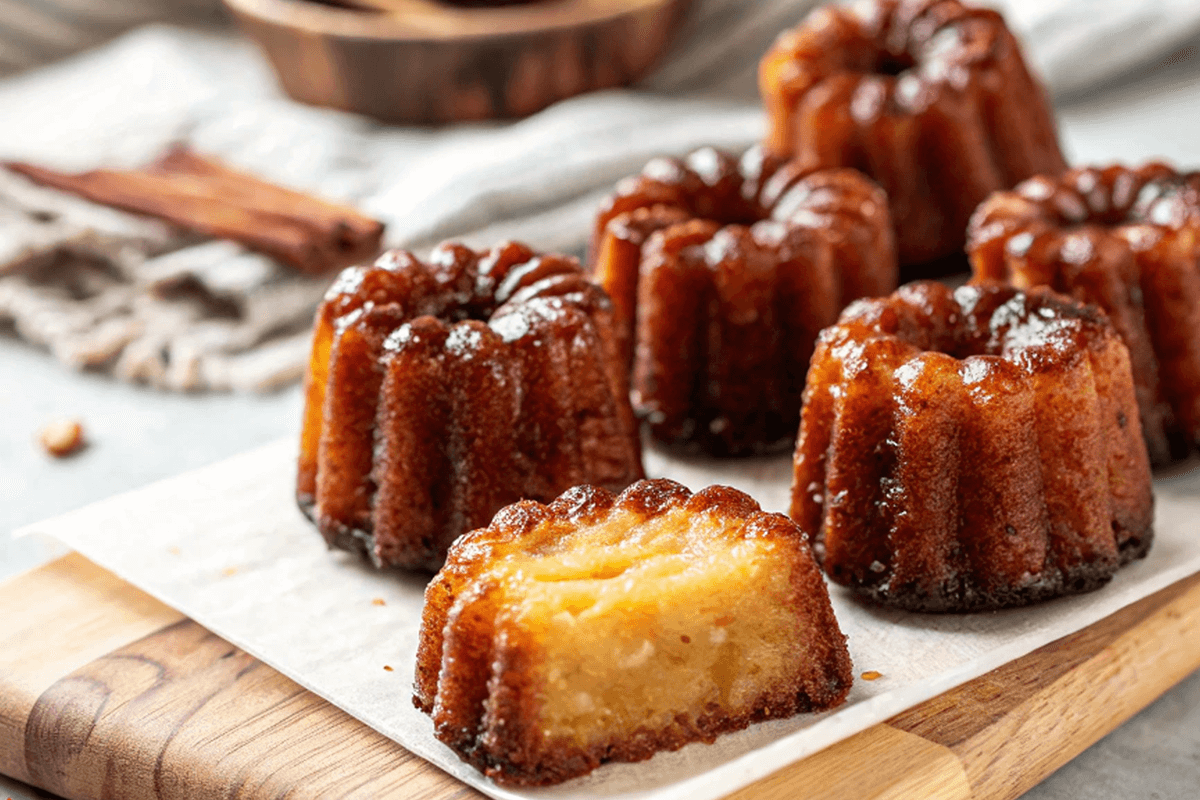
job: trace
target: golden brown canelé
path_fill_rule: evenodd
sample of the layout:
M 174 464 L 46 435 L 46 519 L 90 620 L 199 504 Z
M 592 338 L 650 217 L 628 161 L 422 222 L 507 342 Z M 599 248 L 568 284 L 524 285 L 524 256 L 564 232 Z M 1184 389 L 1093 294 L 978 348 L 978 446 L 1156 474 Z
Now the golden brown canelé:
M 851 169 L 806 172 L 755 147 L 739 160 L 714 148 L 702 148 L 683 159 L 661 158 L 651 161 L 640 175 L 622 181 L 598 213 L 593 240 L 593 276 L 612 296 L 618 322 L 636 345 L 627 355 L 633 363 L 634 406 L 657 440 L 674 447 L 698 449 L 717 455 L 740 455 L 787 447 L 794 437 L 807 366 L 817 334 L 854 298 L 889 293 L 897 284 L 897 266 L 886 197 L 874 183 Z
M 1147 450 L 1141 436 L 1128 352 L 1102 312 L 1040 287 L 1023 292 L 994 283 L 951 290 L 938 282 L 908 284 L 888 298 L 860 301 L 847 308 L 838 324 L 823 332 L 810 371 L 796 454 L 791 517 L 814 536 L 817 556 L 832 580 L 885 604 L 919 611 L 970 611 L 1028 604 L 1055 596 L 1092 590 L 1107 582 L 1121 564 L 1144 556 L 1151 544 L 1153 507 Z
M 902 267 L 962 253 L 966 223 L 973 209 L 992 191 L 1006 189 L 1035 174 L 1061 172 L 1066 166 L 1058 144 L 1054 118 L 1043 88 L 1026 67 L 1018 43 L 997 12 L 949 0 L 868 0 L 850 5 L 830 5 L 814 11 L 799 26 L 782 34 L 760 63 L 760 88 L 769 117 L 765 146 L 771 154 L 798 158 L 803 168 L 855 167 L 877 180 L 888 193 Z
M 348 269 L 337 278 L 318 311 L 308 374 L 297 488 L 297 499 L 331 546 L 366 552 L 376 565 L 437 570 L 454 538 L 486 523 L 502 507 L 523 498 L 552 499 L 567 488 L 587 481 L 618 490 L 643 476 L 640 449 L 609 298 L 586 278 L 575 258 L 538 253 L 511 241 L 482 253 L 452 242 L 437 246 L 426 262 L 403 250 L 386 253 L 373 265 Z
M 618 496 L 590 485 L 573 488 L 548 505 L 524 500 L 501 511 L 488 527 L 468 533 L 452 546 L 445 566 L 427 587 L 417 658 L 414 703 L 433 718 L 436 736 L 466 761 L 504 785 L 545 785 L 580 776 L 609 761 L 637 761 L 764 720 L 838 706 L 852 686 L 851 660 L 805 534 L 785 515 L 764 513 L 751 497 L 729 487 L 713 486 L 694 494 L 671 480 L 639 481 Z
M 1043 285 L 1103 308 L 1130 350 L 1145 439 L 1154 464 L 1185 456 L 1200 442 L 1200 172 L 1182 174 L 1159 162 L 1136 168 L 1121 166 L 1075 168 L 1058 178 L 1038 176 L 988 198 L 973 215 L 968 233 L 968 252 L 977 278 L 1004 280 L 1020 287 Z

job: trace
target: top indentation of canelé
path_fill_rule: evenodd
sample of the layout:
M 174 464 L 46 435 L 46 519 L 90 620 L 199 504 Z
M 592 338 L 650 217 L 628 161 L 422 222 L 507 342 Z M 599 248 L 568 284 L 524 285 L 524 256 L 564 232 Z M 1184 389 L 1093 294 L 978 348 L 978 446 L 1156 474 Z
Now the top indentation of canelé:
M 647 163 L 640 174 L 617 188 L 618 195 L 634 196 L 648 193 L 650 183 L 673 189 L 670 196 L 654 204 L 669 208 L 678 208 L 690 219 L 699 218 L 725 225 L 751 225 L 768 217 L 769 211 L 760 202 L 755 193 L 744 191 L 739 162 L 729 154 L 712 147 L 704 147 L 681 159 L 669 157 L 657 157 Z
M 360 314 L 383 309 L 394 310 L 394 316 L 409 320 L 428 315 L 450 324 L 468 320 L 489 323 L 512 308 L 532 299 L 570 296 L 573 301 L 605 302 L 602 292 L 588 282 L 577 259 L 556 254 L 538 254 L 523 244 L 506 242 L 480 254 L 457 242 L 438 245 L 424 262 L 409 251 L 396 250 L 385 253 L 373 265 L 346 270 L 330 288 L 326 298 L 337 303 L 336 316 L 349 322 Z
M 871 73 L 885 76 L 896 77 L 901 75 L 916 66 L 917 60 L 907 53 L 892 53 L 881 50 L 877 55 Z
M 891 298 L 876 298 L 857 301 L 846 309 L 837 327 L 829 335 L 834 338 L 847 330 L 856 334 L 867 328 L 867 332 L 896 338 L 917 352 L 938 352 L 956 359 L 991 357 L 1014 361 L 1031 368 L 1075 361 L 1090 348 L 1101 345 L 1111 333 L 1103 315 L 1094 307 L 1080 304 L 1042 289 L 1023 291 L 993 283 L 967 286 L 952 290 L 937 282 L 923 281 L 902 286 Z
M 911 110 L 924 102 L 921 83 L 949 83 L 961 86 L 966 79 L 963 70 L 999 57 L 1004 27 L 1002 17 L 992 10 L 951 3 L 912 3 L 901 7 L 878 3 L 830 6 L 816 11 L 804 27 L 783 33 L 782 43 L 804 65 L 790 77 L 801 86 L 808 86 L 825 77 L 842 72 L 877 78 L 862 85 L 860 91 L 868 94 L 882 86 L 893 103 Z
M 754 146 L 739 158 L 713 147 L 702 147 L 682 159 L 662 156 L 649 161 L 640 174 L 621 181 L 598 215 L 597 235 L 602 235 L 609 222 L 636 225 L 633 212 L 646 208 L 652 217 L 673 223 L 672 228 L 700 219 L 720 226 L 751 226 L 766 222 L 797 223 L 806 228 L 824 228 L 843 215 L 854 218 L 883 214 L 887 202 L 881 191 L 855 171 L 847 169 L 802 169 L 794 162 L 766 154 L 760 146 Z
M 1039 217 L 1061 228 L 1091 225 L 1113 226 L 1147 224 L 1177 228 L 1196 218 L 1196 209 L 1200 208 L 1200 173 L 1181 174 L 1165 164 L 1155 162 L 1136 169 L 1116 165 L 1100 168 L 1089 167 L 1072 169 L 1061 177 L 1036 176 L 1019 184 L 1014 191 L 1019 198 L 1035 206 Z

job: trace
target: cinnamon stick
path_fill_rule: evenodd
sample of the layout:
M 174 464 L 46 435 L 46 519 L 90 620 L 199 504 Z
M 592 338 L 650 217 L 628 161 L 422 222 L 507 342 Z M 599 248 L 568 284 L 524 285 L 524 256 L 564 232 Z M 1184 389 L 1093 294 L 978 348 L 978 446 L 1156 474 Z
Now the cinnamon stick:
M 142 170 L 97 169 L 81 173 L 65 173 L 26 163 L 10 162 L 6 167 L 36 182 L 103 204 L 160 218 L 188 230 L 237 241 L 308 274 L 322 274 L 368 259 L 379 251 L 384 225 L 348 207 L 326 202 L 233 169 L 216 160 L 178 147 Z
M 351 207 L 322 200 L 300 192 L 275 185 L 255 176 L 233 169 L 214 158 L 203 155 L 184 147 L 174 147 L 147 169 L 151 172 L 172 175 L 192 175 L 206 180 L 232 194 L 238 194 L 245 204 L 254 204 L 261 209 L 285 215 L 297 215 L 334 238 L 341 237 L 351 241 L 361 238 L 379 237 L 384 227 L 378 222 L 361 214 Z

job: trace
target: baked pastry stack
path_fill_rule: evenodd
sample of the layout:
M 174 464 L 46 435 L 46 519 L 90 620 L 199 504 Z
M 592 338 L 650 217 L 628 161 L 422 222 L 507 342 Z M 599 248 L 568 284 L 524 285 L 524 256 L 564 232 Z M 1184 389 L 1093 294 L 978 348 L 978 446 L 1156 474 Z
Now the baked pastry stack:
M 618 496 L 590 485 L 572 489 L 547 506 L 527 500 L 504 509 L 487 527 L 465 535 L 452 547 L 445 567 L 427 587 L 419 648 L 414 703 L 433 717 L 436 735 L 466 761 L 504 785 L 542 785 L 581 775 L 608 761 L 636 761 L 763 720 L 833 707 L 843 700 L 852 682 L 850 658 L 804 534 L 784 515 L 763 513 L 750 496 L 719 485 L 694 494 L 671 480 L 640 481 Z

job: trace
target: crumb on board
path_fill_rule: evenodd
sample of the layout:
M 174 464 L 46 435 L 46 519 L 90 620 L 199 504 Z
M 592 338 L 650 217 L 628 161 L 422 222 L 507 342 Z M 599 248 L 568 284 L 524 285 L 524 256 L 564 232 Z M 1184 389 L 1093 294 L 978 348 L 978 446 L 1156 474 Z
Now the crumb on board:
M 389 665 L 384 665 L 383 669 L 388 672 L 391 672 L 395 670 Z
M 868 681 L 873 681 L 883 677 L 882 673 L 872 670 L 861 673 L 861 679 Z
M 386 604 L 385 599 L 377 597 L 372 600 L 372 604 L 376 606 L 385 606 Z
M 82 424 L 78 419 L 59 419 L 51 422 L 41 429 L 38 436 L 40 444 L 47 453 L 57 458 L 63 458 L 79 451 L 84 445 L 84 436 Z

